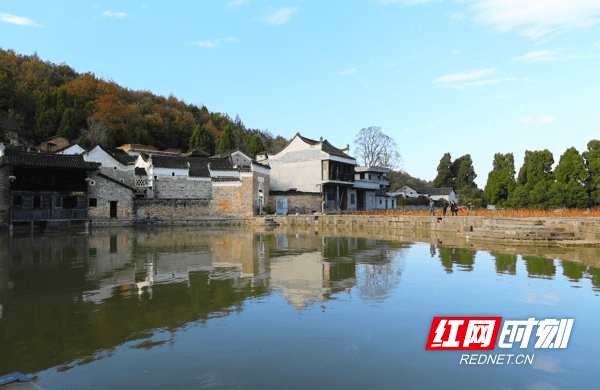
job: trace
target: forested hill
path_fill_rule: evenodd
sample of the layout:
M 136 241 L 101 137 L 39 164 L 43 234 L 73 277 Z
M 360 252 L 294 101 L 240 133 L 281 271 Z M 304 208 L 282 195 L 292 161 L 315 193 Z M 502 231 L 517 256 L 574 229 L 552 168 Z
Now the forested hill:
M 226 114 L 209 111 L 207 107 L 188 104 L 171 95 L 165 98 L 146 91 L 133 91 L 120 86 L 111 80 L 105 80 L 90 73 L 78 73 L 64 63 L 59 65 L 42 60 L 35 54 L 31 56 L 17 54 L 13 51 L 0 49 L 0 127 L 0 138 L 8 131 L 18 128 L 21 137 L 37 142 L 55 135 L 60 135 L 83 146 L 88 146 L 98 142 L 109 148 L 130 143 L 150 145 L 162 150 L 169 148 L 177 148 L 184 151 L 191 147 L 200 148 L 212 154 L 237 147 L 252 154 L 263 150 L 276 151 L 286 144 L 287 140 L 280 136 L 273 137 L 268 131 L 246 128 L 238 116 L 233 120 Z M 219 150 L 221 138 L 225 145 Z

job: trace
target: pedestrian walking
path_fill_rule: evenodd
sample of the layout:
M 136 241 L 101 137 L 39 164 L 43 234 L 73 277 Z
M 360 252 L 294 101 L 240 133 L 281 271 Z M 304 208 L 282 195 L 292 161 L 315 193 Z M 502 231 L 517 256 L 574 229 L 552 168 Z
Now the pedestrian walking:
M 456 216 L 457 216 L 457 206 L 454 200 L 453 202 L 452 200 L 450 208 L 451 210 L 451 215 Z
M 430 216 L 434 216 L 435 215 L 434 210 L 434 202 L 432 198 L 430 198 L 429 209 L 429 214 Z
M 446 214 L 447 209 L 449 205 L 447 200 L 445 199 L 444 199 L 442 204 L 443 216 L 447 215 Z

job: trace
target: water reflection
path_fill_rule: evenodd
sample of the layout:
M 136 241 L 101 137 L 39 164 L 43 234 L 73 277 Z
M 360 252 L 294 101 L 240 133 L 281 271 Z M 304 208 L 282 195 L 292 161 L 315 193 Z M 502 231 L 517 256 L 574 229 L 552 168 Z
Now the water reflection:
M 34 373 L 53 367 L 63 370 L 102 359 L 123 344 L 130 343 L 136 348 L 151 348 L 174 341 L 171 335 L 159 340 L 155 338 L 157 331 L 169 332 L 242 312 L 246 305 L 278 295 L 299 314 L 313 305 L 325 312 L 331 302 L 355 295 L 362 301 L 379 304 L 389 301 L 401 284 L 406 272 L 409 252 L 416 238 L 390 237 L 389 233 L 309 231 L 281 229 L 273 231 L 179 229 L 98 231 L 90 235 L 68 235 L 52 236 L 34 235 L 3 237 L 0 246 L 0 375 L 15 371 Z M 600 271 L 591 265 L 544 257 L 539 248 L 523 249 L 523 254 L 503 253 L 501 248 L 494 247 L 489 250 L 497 274 L 513 278 L 524 270 L 529 278 L 556 279 L 557 266 L 561 266 L 563 275 L 573 284 L 589 278 L 595 289 L 600 288 Z M 477 269 L 476 256 L 481 249 L 466 243 L 455 242 L 454 236 L 427 236 L 424 254 L 446 278 L 455 271 L 472 273 Z M 546 294 L 526 300 L 555 303 L 556 297 Z M 594 252 L 586 249 L 584 255 L 565 253 L 561 255 L 595 259 Z M 547 256 L 554 256 L 556 248 L 549 248 Z

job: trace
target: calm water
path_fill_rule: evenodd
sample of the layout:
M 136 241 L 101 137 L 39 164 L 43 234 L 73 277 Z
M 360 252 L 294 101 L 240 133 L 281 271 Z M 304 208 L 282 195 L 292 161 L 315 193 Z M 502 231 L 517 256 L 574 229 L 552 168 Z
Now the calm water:
M 599 309 L 600 270 L 596 268 L 597 249 L 567 250 L 475 246 L 467 242 L 428 236 L 416 240 L 389 240 L 388 236 L 358 231 L 348 235 L 308 231 L 265 231 L 178 229 L 145 231 L 119 230 L 57 236 L 27 235 L 0 238 L 0 376 L 17 370 L 37 378 L 37 383 L 47 389 L 393 389 L 407 388 L 574 389 L 598 388 L 600 365 Z M 575 318 L 567 349 L 521 349 L 485 351 L 491 353 L 526 353 L 535 355 L 533 365 L 459 365 L 462 351 L 424 351 L 433 316 L 498 316 L 508 319 Z

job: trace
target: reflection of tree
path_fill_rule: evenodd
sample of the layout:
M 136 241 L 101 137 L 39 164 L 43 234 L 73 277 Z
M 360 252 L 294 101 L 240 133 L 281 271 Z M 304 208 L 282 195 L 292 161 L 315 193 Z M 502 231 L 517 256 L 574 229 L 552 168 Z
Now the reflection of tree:
M 596 290 L 600 289 L 600 269 L 593 267 L 589 267 L 587 271 L 591 277 L 591 281 Z
M 563 268 L 563 274 L 568 277 L 572 281 L 579 281 L 583 276 L 583 274 L 588 267 L 582 264 L 569 261 L 562 261 L 561 264 Z
M 556 272 L 556 268 L 554 264 L 553 260 L 529 256 L 522 256 L 522 258 L 525 262 L 529 277 L 534 277 L 548 279 L 552 279 Z
M 504 254 L 492 253 L 492 255 L 495 259 L 497 273 L 501 274 L 503 273 L 505 274 L 516 275 L 516 270 L 517 256 L 515 255 Z
M 400 282 L 402 271 L 393 264 L 382 264 L 378 265 L 364 264 L 361 269 L 360 275 L 357 275 L 357 287 L 360 298 L 369 301 L 382 302 L 390 296 L 393 290 Z
M 450 248 L 438 245 L 438 249 L 441 263 L 448 274 L 453 272 L 453 264 L 457 264 L 459 270 L 464 271 L 472 271 L 474 262 L 475 252 L 465 248 Z

